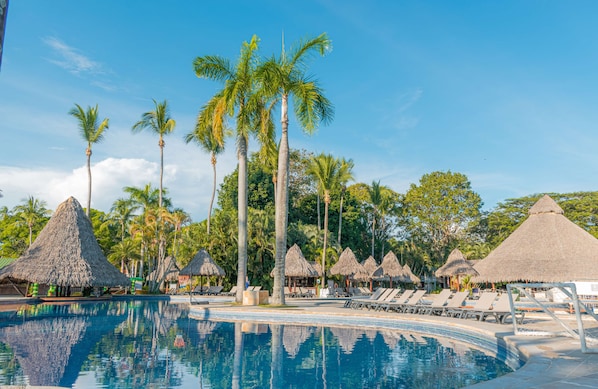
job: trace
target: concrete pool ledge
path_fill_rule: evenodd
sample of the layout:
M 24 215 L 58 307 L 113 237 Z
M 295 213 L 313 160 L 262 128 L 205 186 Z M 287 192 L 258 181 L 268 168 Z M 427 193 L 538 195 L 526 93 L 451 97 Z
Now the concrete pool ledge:
M 495 353 L 502 347 L 508 354 L 500 356 L 511 366 L 515 363 L 510 358 L 517 357 L 525 364 L 514 372 L 495 379 L 470 386 L 477 388 L 563 388 L 567 387 L 598 388 L 598 354 L 585 354 L 581 352 L 580 341 L 566 336 L 514 336 L 512 325 L 502 325 L 488 322 L 424 315 L 402 314 L 343 308 L 343 301 L 333 300 L 287 300 L 288 308 L 272 308 L 265 306 L 246 306 L 232 305 L 229 300 L 220 300 L 215 298 L 209 300 L 207 305 L 190 305 L 190 316 L 200 320 L 246 321 L 251 322 L 338 326 L 352 326 L 376 329 L 402 330 L 447 337 L 460 340 Z M 563 332 L 557 323 L 531 316 L 545 330 L 552 332 Z M 189 299 L 185 300 L 175 297 L 171 301 L 189 304 Z M 598 347 L 589 343 L 587 347 Z

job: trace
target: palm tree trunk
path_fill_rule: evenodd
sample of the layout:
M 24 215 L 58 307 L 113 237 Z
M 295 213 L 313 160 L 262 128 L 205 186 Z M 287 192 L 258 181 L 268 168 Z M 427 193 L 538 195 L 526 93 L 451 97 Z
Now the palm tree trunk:
M 238 264 L 237 285 L 236 302 L 241 303 L 243 299 L 243 293 L 245 289 L 245 284 L 247 269 L 247 233 L 248 196 L 247 193 L 248 184 L 247 171 L 247 139 L 241 135 L 238 142 L 238 231 Z
M 164 142 L 161 135 L 160 136 L 159 142 L 160 152 L 160 173 L 159 194 L 159 201 L 158 205 L 161 209 L 162 205 L 163 183 L 163 154 Z
M 328 230 L 328 216 L 329 202 L 328 197 L 325 193 L 325 197 L 324 204 L 325 202 L 324 227 L 324 237 L 322 257 L 322 282 L 321 287 L 324 288 L 326 279 L 325 280 L 326 269 L 325 265 L 326 261 L 327 240 Z
M 92 152 L 90 147 L 88 147 L 86 151 L 87 159 L 88 182 L 88 192 L 87 205 L 86 214 L 89 219 L 90 217 L 91 200 L 92 180 L 90 162 L 90 157 L 91 159 Z
M 375 229 L 376 221 L 375 216 L 374 216 L 372 224 L 372 243 L 371 254 L 374 259 L 375 259 L 375 255 L 374 257 L 375 251 Z
M 211 162 L 213 167 L 213 185 L 211 197 L 208 214 L 207 223 L 207 235 L 211 234 L 210 233 L 210 226 L 211 216 L 216 189 L 217 182 L 216 169 L 216 157 L 214 153 L 212 152 L 211 158 Z
M 345 187 L 343 186 L 341 194 L 340 204 L 339 215 L 339 219 L 338 238 L 338 244 L 342 249 L 341 242 L 342 220 L 343 207 L 343 203 L 344 197 Z
M 321 215 L 320 208 L 320 194 L 318 190 L 317 195 L 317 223 L 318 231 L 321 231 L 321 218 L 320 213 Z
M 285 261 L 287 241 L 288 205 L 288 179 L 289 157 L 288 132 L 288 95 L 283 94 L 281 108 L 281 125 L 282 131 L 279 149 L 278 166 L 278 176 L 276 186 L 275 219 L 275 269 L 273 290 L 272 297 L 272 304 L 285 305 L 284 287 L 285 267 Z

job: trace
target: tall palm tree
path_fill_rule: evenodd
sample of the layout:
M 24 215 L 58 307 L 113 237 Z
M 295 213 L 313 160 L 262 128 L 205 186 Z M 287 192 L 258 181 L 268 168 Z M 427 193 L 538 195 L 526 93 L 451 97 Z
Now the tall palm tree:
M 133 217 L 135 212 L 137 209 L 137 205 L 135 205 L 132 199 L 128 199 L 120 198 L 115 201 L 112 205 L 111 209 L 112 219 L 119 223 L 121 234 L 121 243 L 125 238 L 127 228 L 129 223 Z
M 224 138 L 226 117 L 235 117 L 238 165 L 238 264 L 236 301 L 241 303 L 247 274 L 247 210 L 248 206 L 247 149 L 250 134 L 256 134 L 259 139 L 267 139 L 273 132 L 273 126 L 268 109 L 263 98 L 258 92 L 255 74 L 257 62 L 256 54 L 259 40 L 255 34 L 249 42 L 244 42 L 237 62 L 234 66 L 226 59 L 219 56 L 209 56 L 197 57 L 194 61 L 194 69 L 197 77 L 224 82 L 224 87 L 212 97 L 202 109 L 198 119 L 199 125 L 205 127 L 212 126 L 212 130 L 216 139 L 220 141 Z
M 312 177 L 318 182 L 318 190 L 323 194 L 324 206 L 324 238 L 322 256 L 322 275 L 321 284 L 324 288 L 326 266 L 325 268 L 328 234 L 328 212 L 331 201 L 331 191 L 339 186 L 339 181 L 341 169 L 341 162 L 331 155 L 322 154 L 312 157 L 310 165 L 306 173 Z
M 90 217 L 91 202 L 92 180 L 90 162 L 92 151 L 92 144 L 98 143 L 103 140 L 104 132 L 109 126 L 109 119 L 106 118 L 99 122 L 98 115 L 98 106 L 92 107 L 88 106 L 86 112 L 82 107 L 75 103 L 75 107 L 70 110 L 69 114 L 77 119 L 80 131 L 82 136 L 87 143 L 86 153 L 87 159 L 88 183 L 88 195 L 86 213 L 87 217 Z
M 21 223 L 27 225 L 29 232 L 29 247 L 32 245 L 33 227 L 39 222 L 49 215 L 50 211 L 46 207 L 46 202 L 35 198 L 30 195 L 27 199 L 23 199 L 23 204 L 15 206 L 14 211 L 15 214 L 19 219 Z
M 173 132 L 176 124 L 175 120 L 170 117 L 168 105 L 166 100 L 160 103 L 153 100 L 156 110 L 143 113 L 141 119 L 131 127 L 133 132 L 139 132 L 145 128 L 159 135 L 159 140 L 158 144 L 160 148 L 160 170 L 159 197 L 158 206 L 162 208 L 163 186 L 163 151 L 165 144 L 163 137 Z
M 276 252 L 273 293 L 272 300 L 274 304 L 284 304 L 284 265 L 287 248 L 288 198 L 289 143 L 288 138 L 288 113 L 289 97 L 292 96 L 295 113 L 301 127 L 306 133 L 312 134 L 320 122 L 326 123 L 333 118 L 333 108 L 331 103 L 324 95 L 317 82 L 305 74 L 306 60 L 315 52 L 323 55 L 331 48 L 331 43 L 326 34 L 324 33 L 315 38 L 302 41 L 292 48 L 289 54 L 285 53 L 283 46 L 280 58 L 272 58 L 263 64 L 257 72 L 266 94 L 272 98 L 272 103 L 281 103 L 281 139 L 279 144 L 275 223 L 276 233 Z
M 375 241 L 376 221 L 378 217 L 378 213 L 383 201 L 382 194 L 382 186 L 380 185 L 380 181 L 373 181 L 371 186 L 368 189 L 368 193 L 372 210 L 372 233 L 371 256 L 375 259 Z
M 341 192 L 340 204 L 339 213 L 339 220 L 338 237 L 337 242 L 340 247 L 342 247 L 341 243 L 342 221 L 343 206 L 344 196 L 346 189 L 346 184 L 350 181 L 354 179 L 353 175 L 352 170 L 354 166 L 352 159 L 347 160 L 343 157 L 340 161 L 339 175 L 338 179 Z
M 210 226 L 213 204 L 215 197 L 217 182 L 216 168 L 217 160 L 217 155 L 221 154 L 224 150 L 224 140 L 222 139 L 218 140 L 215 136 L 212 125 L 203 126 L 198 117 L 198 121 L 194 131 L 186 135 L 185 138 L 186 143 L 189 143 L 193 141 L 199 145 L 204 151 L 210 153 L 211 159 L 211 163 L 213 170 L 213 185 L 207 220 L 207 235 L 210 235 Z M 224 129 L 227 134 L 231 131 Z

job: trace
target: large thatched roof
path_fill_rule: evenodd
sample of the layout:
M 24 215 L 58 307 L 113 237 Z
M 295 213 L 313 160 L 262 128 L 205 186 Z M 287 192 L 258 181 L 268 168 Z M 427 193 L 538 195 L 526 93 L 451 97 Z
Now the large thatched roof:
M 421 282 L 421 279 L 414 274 L 411 270 L 408 264 L 405 264 L 405 266 L 403 266 L 404 276 L 406 282 L 417 284 Z
M 368 258 L 361 263 L 364 268 L 369 275 L 371 276 L 378 267 L 378 265 L 375 260 L 372 256 L 369 256 Z
M 71 197 L 58 206 L 55 212 L 32 245 L 18 260 L 0 270 L 0 280 L 10 279 L 16 281 L 26 281 L 49 285 L 80 287 L 125 286 L 129 285 L 129 279 L 108 262 L 96 240 L 91 224 L 78 201 Z
M 195 276 L 193 275 L 202 276 L 225 276 L 226 274 L 224 270 L 220 266 L 216 264 L 208 253 L 205 249 L 200 249 L 187 266 L 180 270 L 179 274 L 184 275 Z
M 480 276 L 474 277 L 473 282 L 507 282 L 522 281 L 545 282 L 594 281 L 598 280 L 598 240 L 590 234 L 566 218 L 562 209 L 549 196 L 545 195 L 530 208 L 528 218 L 508 237 L 484 259 L 475 265 L 475 269 L 479 272 Z
M 351 249 L 348 246 L 341 254 L 338 261 L 329 269 L 330 274 L 335 275 L 342 275 L 346 276 L 355 275 L 360 275 L 361 277 L 368 276 L 366 271 L 361 264 L 357 261 L 356 257 Z
M 478 275 L 478 271 L 476 271 L 469 261 L 467 261 L 465 257 L 461 251 L 455 247 L 449 255 L 445 264 L 441 267 L 435 272 L 436 277 L 443 277 L 460 276 L 471 275 L 475 276 Z
M 318 273 L 316 269 L 307 261 L 303 255 L 301 250 L 297 244 L 294 244 L 287 252 L 285 258 L 285 277 L 318 277 Z M 274 277 L 274 268 L 271 272 L 271 276 Z
M 384 257 L 382 262 L 378 268 L 374 273 L 374 277 L 388 276 L 392 278 L 404 277 L 404 273 L 403 269 L 398 260 L 395 254 L 390 250 Z

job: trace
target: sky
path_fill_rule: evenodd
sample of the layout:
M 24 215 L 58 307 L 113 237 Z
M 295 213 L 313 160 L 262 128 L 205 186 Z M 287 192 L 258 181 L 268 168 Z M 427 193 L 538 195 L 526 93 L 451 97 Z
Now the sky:
M 133 134 L 130 127 L 158 101 L 167 100 L 177 128 L 164 141 L 164 182 L 174 207 L 185 209 L 196 222 L 206 218 L 212 187 L 211 158 L 196 145 L 184 143 L 184 136 L 192 131 L 199 109 L 222 85 L 195 76 L 192 64 L 197 56 L 218 55 L 236 61 L 242 44 L 256 34 L 260 39 L 259 54 L 264 57 L 280 56 L 283 37 L 286 51 L 301 40 L 327 32 L 333 48 L 325 57 L 313 56 L 307 72 L 318 81 L 335 107 L 335 119 L 312 135 L 304 134 L 291 114 L 289 138 L 290 147 L 353 159 L 355 181 L 370 184 L 375 180 L 403 194 L 425 174 L 440 170 L 465 174 L 489 211 L 507 199 L 548 192 L 597 191 L 595 178 L 598 167 L 598 25 L 595 20 L 597 1 L 385 1 L 329 0 L 179 1 L 130 0 L 83 1 L 11 0 L 9 5 L 0 80 L 0 206 L 14 207 L 30 195 L 45 201 L 51 210 L 72 195 L 85 207 L 87 195 L 86 144 L 79 132 L 76 119 L 67 114 L 75 105 L 98 106 L 100 118 L 110 118 L 104 141 L 92 146 L 92 207 L 107 212 L 126 186 L 159 185 L 159 149 L 157 136 L 149 131 Z M 218 183 L 237 166 L 235 142 L 229 138 L 225 153 L 217 158 Z M 251 139 L 249 152 L 258 150 L 257 142 Z

